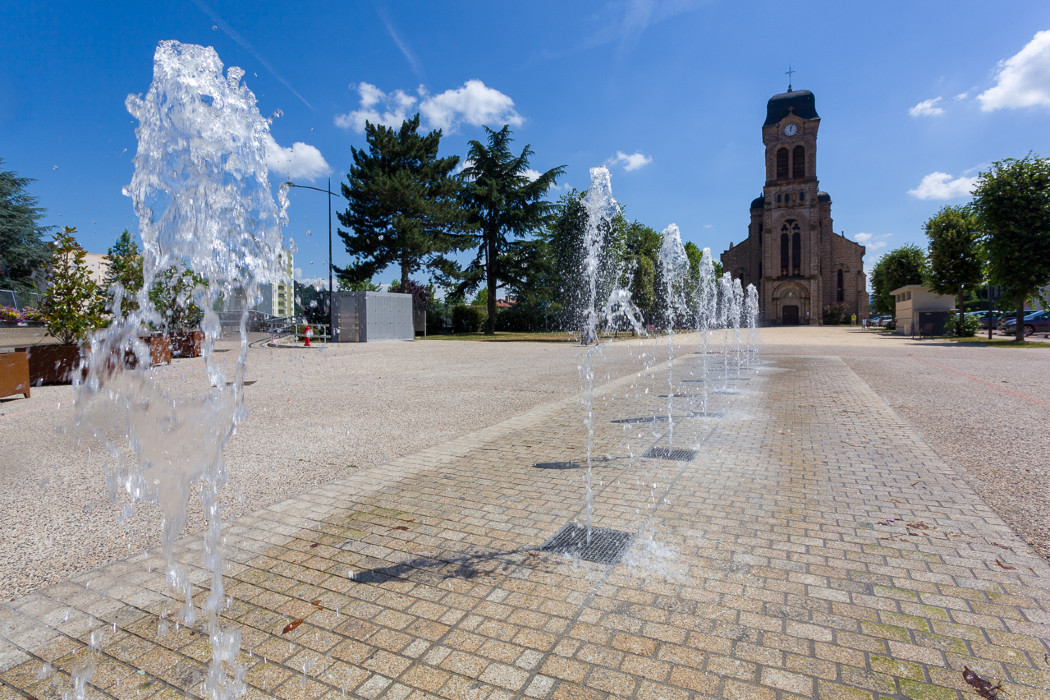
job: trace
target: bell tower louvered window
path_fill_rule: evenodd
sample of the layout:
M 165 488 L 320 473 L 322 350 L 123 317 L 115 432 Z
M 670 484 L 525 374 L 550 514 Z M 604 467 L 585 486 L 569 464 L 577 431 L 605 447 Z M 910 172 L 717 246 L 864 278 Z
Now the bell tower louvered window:
M 792 175 L 793 179 L 804 179 L 806 176 L 805 149 L 801 144 L 794 147 L 792 154 Z

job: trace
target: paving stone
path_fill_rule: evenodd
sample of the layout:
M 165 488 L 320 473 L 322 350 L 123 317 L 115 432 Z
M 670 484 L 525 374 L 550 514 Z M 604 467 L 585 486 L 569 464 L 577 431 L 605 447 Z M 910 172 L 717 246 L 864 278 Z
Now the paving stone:
M 667 376 L 660 369 L 599 388 L 594 408 L 593 523 L 637 536 L 619 563 L 603 566 L 537 551 L 565 523 L 586 521 L 580 469 L 536 469 L 533 464 L 586 460 L 586 438 L 576 400 L 559 401 L 490 428 L 312 490 L 231 524 L 225 624 L 241 627 L 249 696 L 339 697 L 344 690 L 358 697 L 638 697 L 809 698 L 958 697 L 963 665 L 1004 684 L 1018 698 L 1045 694 L 1050 567 L 1026 548 L 948 465 L 840 360 L 830 357 L 783 355 L 750 374 L 741 393 L 709 397 L 717 419 L 685 418 L 673 426 L 676 446 L 698 450 L 692 462 L 636 459 L 650 447 L 667 447 L 664 425 L 612 421 L 666 411 Z M 135 682 L 150 683 L 150 692 L 197 692 L 211 646 L 199 630 L 170 624 L 183 603 L 167 589 L 159 560 L 134 557 L 0 606 L 0 687 L 32 694 L 43 658 L 55 663 L 53 687 L 84 657 L 88 635 L 103 624 L 102 663 L 92 678 L 92 690 L 128 697 Z M 200 547 L 187 541 L 175 553 L 191 573 L 195 603 L 207 597 L 208 576 L 198 568 Z M 1004 549 L 1010 547 L 1011 571 L 994 564 Z

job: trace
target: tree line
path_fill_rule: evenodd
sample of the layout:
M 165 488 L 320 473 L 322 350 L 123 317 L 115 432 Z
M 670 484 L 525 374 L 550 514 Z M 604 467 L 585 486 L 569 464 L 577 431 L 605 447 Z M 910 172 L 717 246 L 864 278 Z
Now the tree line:
M 923 226 L 929 243 L 926 250 L 914 245 L 903 246 L 887 253 L 872 267 L 870 279 L 873 292 L 871 308 L 874 313 L 893 314 L 895 307 L 892 290 L 910 284 L 921 284 L 936 293 L 954 296 L 959 313 L 953 328 L 963 329 L 966 306 L 977 306 L 982 291 L 987 295 L 989 286 L 998 288 L 1001 308 L 1011 311 L 1016 317 L 1016 340 L 1024 341 L 1022 320 L 1026 303 L 1039 299 L 1045 305 L 1044 290 L 1050 283 L 1050 160 L 1030 153 L 1022 159 L 1010 158 L 993 163 L 989 170 L 980 174 L 970 202 L 964 205 L 944 207 Z
M 585 193 L 573 190 L 551 203 L 546 197 L 566 168 L 562 165 L 540 173 L 530 168 L 531 146 L 515 152 L 510 128 L 486 129 L 485 141 L 471 140 L 463 162 L 456 156 L 438 157 L 441 129 L 422 134 L 418 113 L 398 128 L 366 123 L 364 148 L 351 148 L 352 164 L 341 190 L 348 207 L 339 214 L 339 235 L 352 262 L 336 269 L 342 289 L 374 289 L 374 276 L 390 265 L 401 273 L 395 287 L 448 314 L 474 293 L 485 302 L 485 333 L 501 330 L 571 329 L 580 313 L 584 232 L 587 222 L 581 201 Z M 607 232 L 606 253 L 615 257 L 613 268 L 625 271 L 615 282 L 629 286 L 636 305 L 650 322 L 658 304 L 657 256 L 662 239 L 658 231 L 620 215 Z M 701 252 L 694 243 L 685 244 L 694 276 L 698 274 Z M 496 313 L 499 293 L 513 301 L 513 308 Z M 425 271 L 433 281 L 428 290 L 412 277 Z M 445 303 L 435 303 L 435 284 L 445 290 Z M 473 250 L 473 258 L 460 265 L 455 255 Z

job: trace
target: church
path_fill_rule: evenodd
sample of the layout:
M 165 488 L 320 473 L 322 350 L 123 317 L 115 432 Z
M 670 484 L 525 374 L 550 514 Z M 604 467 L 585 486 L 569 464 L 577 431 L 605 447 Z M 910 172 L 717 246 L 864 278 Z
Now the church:
M 720 259 L 724 268 L 745 285 L 754 284 L 758 292 L 761 323 L 768 325 L 819 325 L 832 318 L 848 320 L 854 313 L 858 320 L 868 317 L 868 298 L 862 262 L 864 247 L 833 231 L 830 196 L 819 189 L 816 165 L 816 140 L 820 122 L 813 93 L 807 90 L 793 91 L 789 84 L 788 91 L 769 98 L 762 136 L 765 152 L 766 179 L 761 196 L 751 202 L 747 239 L 723 252 Z

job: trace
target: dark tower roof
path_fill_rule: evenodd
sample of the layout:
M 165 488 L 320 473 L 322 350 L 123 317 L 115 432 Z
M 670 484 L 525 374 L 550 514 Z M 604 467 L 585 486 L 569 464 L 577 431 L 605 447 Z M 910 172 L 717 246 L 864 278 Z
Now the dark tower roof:
M 818 202 L 826 202 L 830 203 L 832 201 L 830 195 L 826 192 L 822 191 L 818 191 L 818 195 L 817 196 Z
M 763 126 L 775 125 L 791 113 L 803 119 L 812 119 L 819 118 L 815 108 L 815 98 L 812 92 L 805 90 L 798 90 L 775 95 L 767 102 L 767 116 Z
M 750 206 L 750 210 L 763 209 L 765 205 L 765 196 L 760 196 L 752 201 Z

